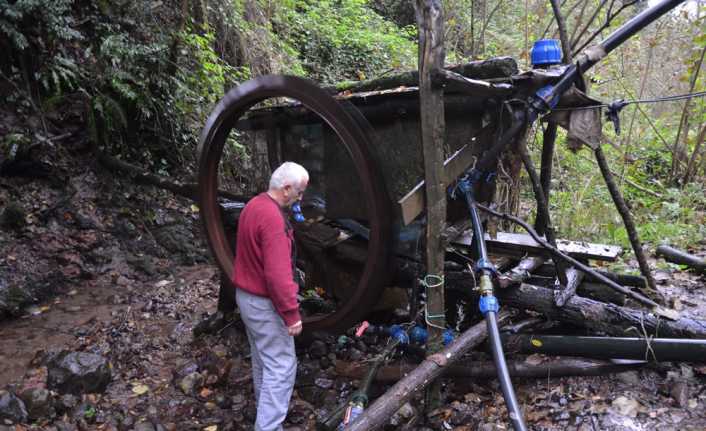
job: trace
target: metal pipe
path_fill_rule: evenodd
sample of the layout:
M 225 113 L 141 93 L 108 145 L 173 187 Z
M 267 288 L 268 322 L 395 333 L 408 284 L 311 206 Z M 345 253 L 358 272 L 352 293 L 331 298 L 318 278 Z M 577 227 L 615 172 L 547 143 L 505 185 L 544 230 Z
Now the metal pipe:
M 550 101 L 559 97 L 572 86 L 578 77 L 629 38 L 660 17 L 686 0 L 664 0 L 658 4 L 643 11 L 618 28 L 604 40 L 596 45 L 589 47 L 580 54 L 576 63 L 569 66 L 558 83 L 553 86 L 552 90 L 542 97 L 534 97 L 531 104 L 532 108 L 530 117 L 532 122 L 539 114 L 548 111 Z

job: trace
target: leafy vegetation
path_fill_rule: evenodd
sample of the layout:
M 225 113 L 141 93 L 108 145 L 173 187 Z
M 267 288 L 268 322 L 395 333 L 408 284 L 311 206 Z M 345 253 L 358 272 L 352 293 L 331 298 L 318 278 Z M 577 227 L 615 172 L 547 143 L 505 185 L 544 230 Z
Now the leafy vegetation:
M 397 0 L 180 0 L 121 2 L 74 0 L 0 0 L 0 47 L 6 55 L 0 58 L 0 92 L 6 109 L 30 120 L 32 130 L 10 129 L 14 133 L 51 135 L 49 113 L 85 122 L 93 145 L 125 160 L 138 162 L 156 173 L 177 175 L 193 166 L 196 141 L 208 113 L 225 91 L 251 77 L 269 73 L 286 73 L 310 77 L 324 84 L 378 77 L 394 70 L 416 68 L 417 52 L 413 2 Z M 615 173 L 637 219 L 641 235 L 649 244 L 667 240 L 683 244 L 704 238 L 704 191 L 706 153 L 702 132 L 706 123 L 706 98 L 685 101 L 630 106 L 622 112 L 623 132 L 617 137 L 608 124 L 603 130 L 616 148 L 606 146 Z M 706 90 L 703 60 L 706 42 L 703 30 L 706 8 L 702 2 L 688 2 L 692 5 L 667 16 L 612 54 L 587 76 L 593 96 L 609 101 L 619 98 L 641 99 Z M 532 40 L 559 35 L 547 1 L 451 0 L 445 2 L 447 63 L 512 54 L 527 68 Z M 627 243 L 624 230 L 589 152 L 572 153 L 565 148 L 562 134 L 558 142 L 551 204 L 561 236 Z M 568 0 L 561 3 L 573 50 L 598 39 L 648 5 L 643 1 Z M 248 151 L 233 138 L 226 152 L 236 160 L 248 157 Z M 541 145 L 533 146 L 537 158 Z

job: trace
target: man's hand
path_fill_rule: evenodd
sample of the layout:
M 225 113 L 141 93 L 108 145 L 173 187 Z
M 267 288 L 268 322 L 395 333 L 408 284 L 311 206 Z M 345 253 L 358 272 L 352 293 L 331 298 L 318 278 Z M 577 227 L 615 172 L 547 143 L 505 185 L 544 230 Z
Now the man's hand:
M 288 334 L 291 336 L 297 336 L 301 334 L 303 326 L 301 321 L 299 321 L 294 324 L 288 327 Z

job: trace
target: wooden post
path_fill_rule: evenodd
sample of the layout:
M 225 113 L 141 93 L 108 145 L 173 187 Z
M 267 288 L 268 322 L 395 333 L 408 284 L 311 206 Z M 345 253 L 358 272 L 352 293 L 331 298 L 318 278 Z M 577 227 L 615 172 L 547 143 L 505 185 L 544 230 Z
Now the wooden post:
M 444 38 L 442 4 L 441 0 L 417 0 L 415 8 L 419 35 L 418 61 L 419 79 L 420 122 L 425 174 L 427 211 L 426 234 L 426 274 L 439 277 L 424 278 L 428 281 L 441 280 L 436 287 L 426 287 L 426 318 L 429 325 L 429 349 L 432 353 L 441 349 L 445 325 L 445 312 L 443 278 L 443 269 L 445 249 L 443 234 L 445 230 L 446 210 L 446 184 L 443 171 L 445 122 L 444 117 L 443 88 L 434 88 L 432 79 L 436 71 L 443 69 L 444 63 Z M 436 408 L 440 401 L 440 385 L 437 381 L 427 391 L 427 408 Z

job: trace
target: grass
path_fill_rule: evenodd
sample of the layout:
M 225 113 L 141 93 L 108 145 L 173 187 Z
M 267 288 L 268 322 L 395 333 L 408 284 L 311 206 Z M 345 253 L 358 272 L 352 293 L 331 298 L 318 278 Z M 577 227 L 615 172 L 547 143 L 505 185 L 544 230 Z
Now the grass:
M 629 248 L 630 244 L 621 217 L 617 211 L 598 168 L 593 161 L 591 152 L 586 147 L 575 154 L 567 149 L 560 134 L 557 144 L 553 170 L 552 189 L 549 197 L 552 220 L 560 238 L 614 244 Z M 661 199 L 639 190 L 624 182 L 619 183 L 623 195 L 631 210 L 641 241 L 651 249 L 662 243 L 684 248 L 706 240 L 706 193 L 702 184 L 690 184 L 681 189 L 661 187 L 659 178 L 650 177 L 641 164 L 621 166 L 618 160 L 611 160 L 612 170 L 616 173 L 623 172 L 631 181 L 661 194 Z M 534 209 L 534 199 L 529 180 L 523 171 L 521 200 L 525 201 L 521 207 Z M 541 145 L 536 145 L 532 153 L 538 167 L 541 154 Z M 604 145 L 604 151 L 615 158 L 616 150 Z M 535 217 L 531 214 L 524 216 L 531 220 Z

